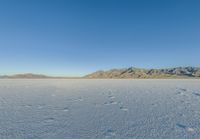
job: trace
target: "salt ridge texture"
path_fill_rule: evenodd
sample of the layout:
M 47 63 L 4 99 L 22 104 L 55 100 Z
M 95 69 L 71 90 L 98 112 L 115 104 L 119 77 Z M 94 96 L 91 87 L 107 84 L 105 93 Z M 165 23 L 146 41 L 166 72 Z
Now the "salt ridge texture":
M 200 139 L 200 80 L 112 80 L 66 80 L 62 79 L 58 80 L 47 80 L 38 79 L 30 80 L 23 79 L 8 80 L 4 79 L 0 81 L 0 139 Z

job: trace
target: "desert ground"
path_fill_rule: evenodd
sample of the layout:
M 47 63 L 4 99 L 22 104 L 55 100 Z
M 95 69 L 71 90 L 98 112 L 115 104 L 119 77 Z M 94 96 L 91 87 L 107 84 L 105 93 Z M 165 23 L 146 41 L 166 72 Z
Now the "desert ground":
M 142 79 L 130 80 L 126 79 L 122 80 L 88 79 L 2 79 L 0 82 L 0 139 L 200 139 L 200 80 L 190 79 Z

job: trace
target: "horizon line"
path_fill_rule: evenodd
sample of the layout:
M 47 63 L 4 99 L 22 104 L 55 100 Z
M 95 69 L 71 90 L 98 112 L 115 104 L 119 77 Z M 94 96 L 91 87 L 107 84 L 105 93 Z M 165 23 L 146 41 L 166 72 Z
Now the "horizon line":
M 197 66 L 181 66 L 167 67 L 163 68 L 165 67 L 159 68 L 145 68 L 133 66 L 128 66 L 130 67 L 113 68 L 107 69 L 102 69 L 93 71 L 83 74 L 75 75 L 59 74 L 51 73 L 35 72 L 17 72 L 9 73 L 1 74 L 0 72 L 0 76 L 8 76 L 23 75 L 29 74 L 36 75 L 40 75 L 49 77 L 62 78 L 80 78 L 92 73 L 99 71 L 104 71 L 125 69 L 133 68 L 140 69 L 144 69 L 149 70 L 153 69 L 157 70 L 162 69 L 166 69 L 181 68 L 190 68 L 188 67 L 195 68 L 200 68 L 200 65 L 199 67 Z

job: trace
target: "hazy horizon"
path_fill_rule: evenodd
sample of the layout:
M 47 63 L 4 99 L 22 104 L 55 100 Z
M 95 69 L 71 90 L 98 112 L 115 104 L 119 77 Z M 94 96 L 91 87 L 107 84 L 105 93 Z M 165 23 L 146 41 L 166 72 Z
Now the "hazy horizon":
M 44 74 L 54 76 L 82 76 L 98 70 L 106 70 L 114 68 L 124 68 L 133 66 L 140 68 L 166 68 L 183 66 L 189 66 L 200 67 L 199 58 L 200 46 L 200 27 L 200 8 L 199 10 L 200 1 L 174 0 L 163 1 L 157 0 L 148 1 L 148 0 L 135 1 L 109 0 L 95 1 L 89 0 L 83 1 L 79 0 L 75 1 L 71 0 L 66 1 L 62 0 L 57 1 L 55 0 L 31 0 L 27 1 L 23 0 L 9 0 L 0 2 L 0 20 L 1 24 L 0 41 L 0 60 L 1 66 L 0 71 L 0 75 L 8 75 L 22 73 L 29 73 Z

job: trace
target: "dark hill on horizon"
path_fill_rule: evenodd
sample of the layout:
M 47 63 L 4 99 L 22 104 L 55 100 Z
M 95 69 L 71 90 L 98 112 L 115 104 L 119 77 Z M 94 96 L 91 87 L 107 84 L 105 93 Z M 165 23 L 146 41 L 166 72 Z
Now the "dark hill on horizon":
M 178 67 L 174 68 L 158 69 L 146 69 L 130 67 L 131 68 L 118 69 L 114 69 L 106 71 L 98 71 L 91 74 L 85 76 L 84 78 L 103 78 L 107 79 L 111 78 L 118 79 L 130 79 L 128 78 L 135 79 L 150 79 L 170 78 L 200 78 L 200 68 L 194 67 Z

